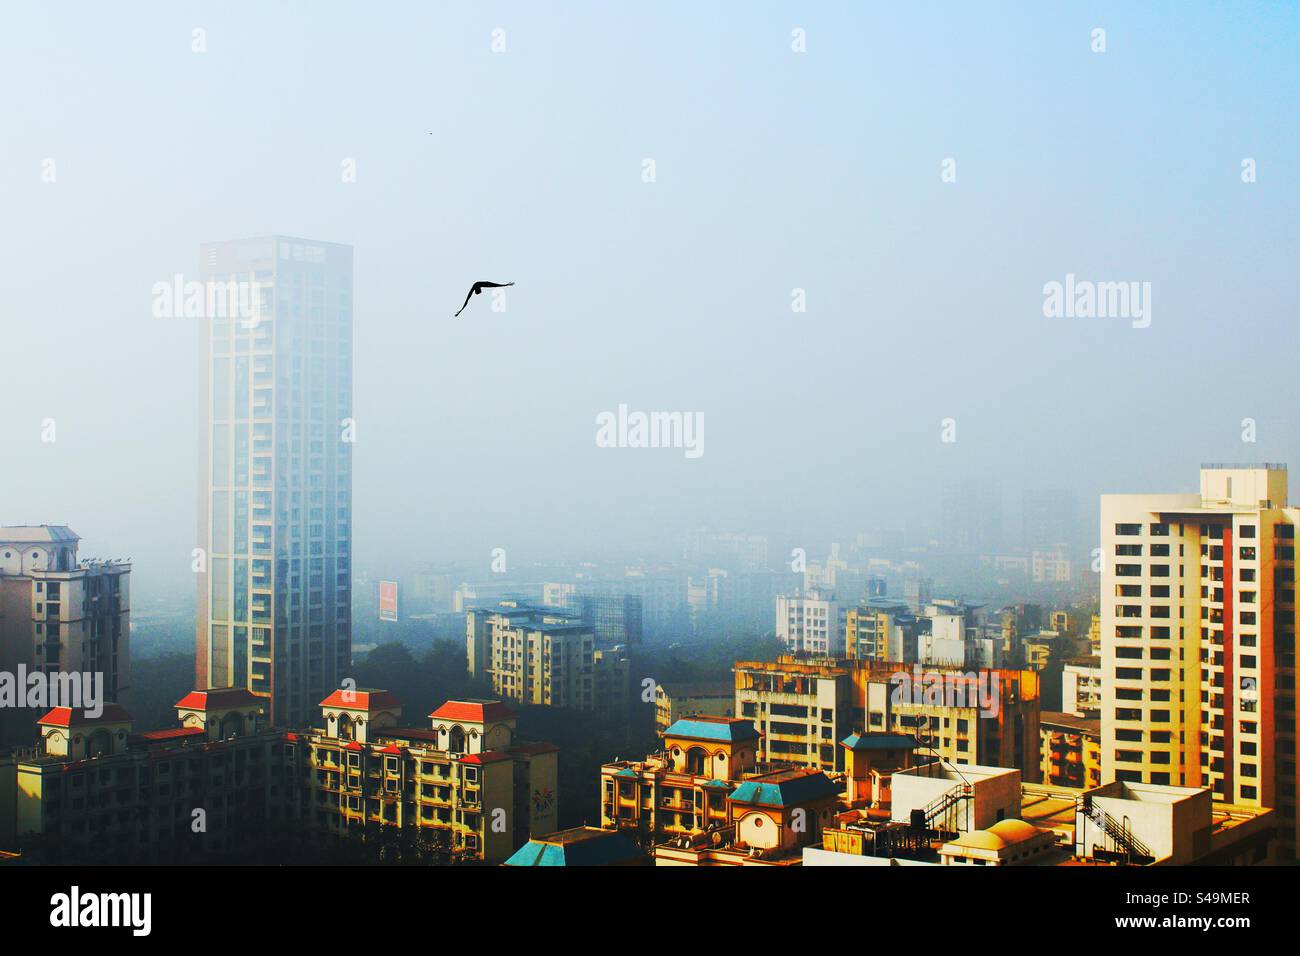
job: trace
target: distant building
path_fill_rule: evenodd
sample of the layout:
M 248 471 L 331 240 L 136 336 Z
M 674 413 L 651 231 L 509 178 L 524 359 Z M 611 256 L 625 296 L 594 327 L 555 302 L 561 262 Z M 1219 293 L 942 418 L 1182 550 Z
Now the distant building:
M 815 590 L 795 595 L 776 597 L 776 636 L 790 653 L 804 653 L 822 656 L 841 656 L 845 650 L 845 634 L 843 617 L 840 606 L 834 595 Z
M 1069 584 L 1073 577 L 1074 567 L 1066 545 L 1057 545 L 1049 549 L 1033 551 L 1030 556 L 1031 576 L 1034 583 L 1051 584 Z
M 914 612 L 919 614 L 931 600 L 933 581 L 929 577 L 912 576 L 905 579 L 903 583 L 903 599 Z
M 945 550 L 952 553 L 974 555 L 999 553 L 1003 546 L 1003 491 L 1001 485 L 993 481 L 968 480 L 949 483 L 941 491 L 940 543 Z
M 643 635 L 642 598 L 633 594 L 578 594 L 573 599 L 578 616 L 582 622 L 592 627 L 598 646 L 631 645 L 640 645 Z
M 640 684 L 633 685 L 634 658 L 631 649 L 624 645 L 597 649 L 592 652 L 593 707 L 598 717 L 625 727 L 639 698 Z M 648 722 L 649 715 L 647 707 L 646 717 Z
M 703 614 L 697 613 L 693 621 L 697 629 L 714 627 L 737 628 L 762 633 L 771 627 L 772 611 L 776 598 L 791 589 L 797 577 L 787 570 L 771 571 L 729 572 L 711 568 Z
M 1099 657 L 1091 656 L 1066 660 L 1062 669 L 1062 706 L 1065 711 L 1079 717 L 1099 717 L 1103 698 L 1101 661 Z
M 1021 646 L 1023 657 L 1026 667 L 1037 672 L 1047 669 L 1058 652 L 1060 644 L 1060 635 L 1056 631 L 1041 629 L 1034 633 L 1026 635 L 1021 638 Z
M 966 670 L 861 660 L 803 660 L 784 655 L 776 661 L 739 661 L 735 666 L 738 716 L 751 719 L 762 733 L 760 760 L 779 760 L 827 770 L 843 770 L 843 752 L 835 745 L 854 731 L 902 733 L 917 739 L 931 754 L 958 763 L 1020 768 L 1027 780 L 1036 780 L 1039 772 L 1039 677 L 1031 671 L 1006 669 Z
M 674 723 L 683 718 L 699 715 L 734 717 L 735 701 L 734 688 L 731 683 L 707 683 L 703 684 L 669 682 L 657 684 L 655 690 L 656 730 L 661 733 Z
M 624 578 L 543 583 L 541 605 L 580 618 L 600 627 L 599 639 L 610 643 L 636 645 L 646 641 L 662 643 L 680 638 L 689 632 L 689 617 L 687 607 L 687 577 L 675 574 L 630 573 Z M 584 601 L 589 605 L 584 612 Z
M 1090 789 L 1101 785 L 1102 756 L 1101 752 L 1100 721 L 1098 717 L 1081 717 L 1071 713 L 1041 712 L 1040 717 L 1041 781 L 1048 784 L 1077 789 Z
M 409 605 L 415 614 L 430 613 L 448 613 L 452 611 L 452 598 L 455 587 L 452 576 L 449 572 L 430 569 L 425 569 L 416 572 L 412 577 L 412 584 L 409 594 Z
M 766 569 L 768 565 L 768 539 L 763 535 L 722 532 L 712 532 L 707 529 L 700 529 L 687 534 L 683 557 L 689 563 L 700 565 L 714 565 L 738 571 L 754 571 Z
M 560 609 L 571 610 L 576 607 L 577 589 L 577 584 L 568 582 L 543 583 L 542 602 L 544 606 Z
M 849 607 L 845 613 L 846 652 L 849 658 L 910 663 L 916 660 L 917 648 L 917 619 L 906 602 L 881 597 L 871 599 L 854 607 Z
M 467 614 L 467 654 L 469 675 L 489 677 L 495 695 L 522 704 L 552 706 L 591 711 L 597 709 L 595 667 L 595 636 L 592 627 L 566 614 L 513 601 L 503 601 L 496 608 L 470 610 Z
M 79 537 L 66 526 L 38 526 L 0 527 L 0 670 L 15 676 L 20 665 L 29 673 L 102 675 L 104 701 L 128 704 L 130 692 L 130 563 L 121 560 L 99 561 L 78 559 Z M 32 744 L 37 738 L 36 722 L 42 712 L 23 707 L 0 707 L 0 744 Z
M 1077 497 L 1069 492 L 1049 490 L 1032 489 L 1024 491 L 1021 508 L 1022 546 L 1032 550 L 1054 545 L 1060 542 L 1073 546 L 1077 544 L 1080 536 L 1078 519 L 1079 505 Z
M 346 676 L 351 666 L 352 620 L 352 414 L 353 249 L 349 246 L 280 236 L 202 244 L 200 276 L 213 287 L 250 286 L 251 316 L 206 315 L 198 330 L 201 345 L 199 490 L 197 542 L 207 561 L 197 576 L 196 687 L 243 688 L 269 700 L 268 719 L 277 726 L 305 726 L 316 716 L 316 703 Z
M 926 608 L 918 635 L 917 661 L 924 665 L 960 667 L 968 663 L 967 632 L 969 617 L 969 608 L 955 601 L 933 602 Z

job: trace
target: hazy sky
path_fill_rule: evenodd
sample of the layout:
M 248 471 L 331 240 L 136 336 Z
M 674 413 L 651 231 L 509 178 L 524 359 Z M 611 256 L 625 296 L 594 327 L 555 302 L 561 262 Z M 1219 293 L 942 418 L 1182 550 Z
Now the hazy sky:
M 1003 476 L 1012 501 L 1025 485 L 1075 489 L 1090 516 L 1098 491 L 1193 490 L 1201 460 L 1281 460 L 1297 466 L 1299 16 L 1295 5 L 969 4 L 287 4 L 283 3 L 11 4 L 0 17 L 0 174 L 3 413 L 0 417 L 0 523 L 69 523 L 92 554 L 135 557 L 137 588 L 187 582 L 196 502 L 196 323 L 151 316 L 152 283 L 197 272 L 199 242 L 280 233 L 355 246 L 355 535 L 359 569 L 386 570 L 391 559 L 487 557 L 494 546 L 525 559 L 675 543 L 680 530 L 703 524 L 806 537 L 810 551 L 868 525 L 931 515 L 943 480 Z M 595 447 L 595 416 L 618 407 L 704 413 L 704 454 Z M 1043 317 L 1043 286 L 1070 273 L 1084 280 L 1151 282 L 1151 322 Z M 450 318 L 474 279 L 516 280 L 504 314 L 479 298 L 459 320 Z M 1258 443 L 1240 441 L 1244 417 L 1257 419 Z M 957 419 L 957 443 L 939 441 L 945 417 Z M 1242 183 L 1242 159 L 1256 160 L 1258 182 Z M 791 311 L 792 289 L 806 289 L 807 312 Z M 940 180 L 944 159 L 956 159 L 956 183 Z M 1106 52 L 1091 52 L 1095 27 L 1106 29 Z M 57 422 L 57 441 L 40 441 L 45 418 Z M 791 51 L 794 29 L 806 30 L 806 53 Z M 643 159 L 655 160 L 657 182 L 642 182 Z M 206 30 L 206 53 L 192 52 L 194 29 Z M 356 160 L 357 182 L 342 182 L 344 160 Z M 492 52 L 493 29 L 504 29 L 506 52 Z

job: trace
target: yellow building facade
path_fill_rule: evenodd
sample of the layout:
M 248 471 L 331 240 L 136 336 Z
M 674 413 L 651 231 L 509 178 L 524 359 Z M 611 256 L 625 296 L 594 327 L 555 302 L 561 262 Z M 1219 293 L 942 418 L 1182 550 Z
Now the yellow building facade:
M 1295 594 L 1295 541 L 1300 509 L 1289 506 L 1285 465 L 1203 465 L 1198 493 L 1102 496 L 1101 663 L 1105 698 L 1101 713 L 1103 780 L 1210 788 L 1217 800 L 1236 805 L 1276 808 L 1280 842 L 1292 856 L 1296 849 L 1297 798 L 1295 665 L 1297 622 Z
M 447 862 L 502 862 L 534 833 L 554 832 L 558 822 L 557 747 L 518 739 L 515 714 L 498 700 L 447 701 L 430 715 L 428 728 L 402 727 L 400 701 L 383 690 L 336 691 L 320 703 L 325 727 L 297 733 L 264 728 L 265 699 L 243 689 L 194 691 L 177 703 L 178 728 L 134 734 L 128 712 L 112 704 L 96 717 L 57 707 L 41 718 L 42 748 L 15 755 L 0 768 L 0 809 L 13 808 L 0 830 L 22 845 L 33 845 L 49 862 L 193 862 L 196 854 L 236 854 L 286 836 L 323 844 L 357 839 L 376 844 L 388 858 L 415 857 Z

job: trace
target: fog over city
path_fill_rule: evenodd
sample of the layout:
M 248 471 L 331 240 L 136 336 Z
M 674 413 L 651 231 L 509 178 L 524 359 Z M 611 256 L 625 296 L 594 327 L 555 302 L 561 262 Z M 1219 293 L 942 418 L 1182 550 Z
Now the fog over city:
M 944 489 L 995 481 L 1003 512 L 989 548 L 1030 547 L 1019 515 L 1025 492 L 1062 490 L 1079 505 L 1073 547 L 1086 554 L 1096 536 L 1099 493 L 1193 490 L 1201 461 L 1300 462 L 1296 424 L 1297 164 L 1295 10 L 1267 7 L 1036 9 L 990 22 L 978 8 L 841 9 L 678 5 L 674 16 L 600 4 L 481 4 L 413 9 L 320 3 L 310 16 L 281 4 L 155 5 L 127 23 L 114 7 L 8 9 L 0 39 L 0 79 L 11 94 L 0 129 L 0 293 L 5 301 L 0 525 L 62 524 L 82 535 L 81 555 L 133 558 L 136 602 L 192 592 L 199 467 L 200 321 L 154 315 L 155 284 L 199 278 L 200 243 L 276 235 L 353 247 L 353 536 L 357 579 L 399 577 L 419 563 L 488 568 L 498 547 L 512 564 L 677 559 L 692 528 L 768 535 L 773 568 L 798 546 L 815 557 L 865 531 L 904 531 L 903 549 L 944 547 Z M 679 412 L 699 428 L 697 449 L 633 447 L 618 439 L 619 412 Z M 1131 314 L 1048 310 L 1048 284 L 1123 283 Z M 452 318 L 474 281 L 515 282 L 498 301 L 487 291 Z M 1111 40 L 1101 55 L 1086 40 L 1098 22 Z M 614 416 L 613 443 L 600 440 L 600 415 Z M 794 29 L 805 31 L 807 54 L 791 56 Z

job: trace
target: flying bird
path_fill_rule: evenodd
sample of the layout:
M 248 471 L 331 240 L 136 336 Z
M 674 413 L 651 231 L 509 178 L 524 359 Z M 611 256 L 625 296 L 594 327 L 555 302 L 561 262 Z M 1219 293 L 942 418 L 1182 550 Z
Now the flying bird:
M 458 317 L 468 304 L 472 296 L 480 294 L 484 288 L 501 288 L 513 286 L 515 282 L 501 283 L 497 283 L 489 281 L 479 281 L 474 283 L 466 297 L 465 301 L 460 310 L 456 313 L 454 317 Z

